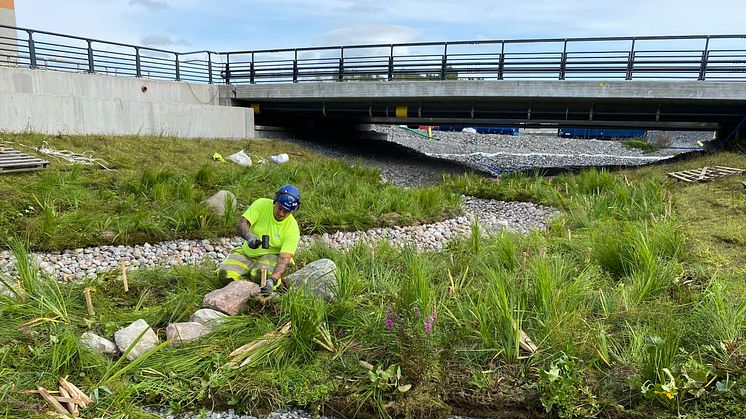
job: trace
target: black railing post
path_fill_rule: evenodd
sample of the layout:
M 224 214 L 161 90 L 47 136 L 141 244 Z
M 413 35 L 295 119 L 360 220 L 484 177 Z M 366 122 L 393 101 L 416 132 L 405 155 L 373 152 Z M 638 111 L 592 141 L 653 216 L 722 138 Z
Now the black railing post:
M 388 72 L 387 77 L 388 81 L 392 81 L 393 80 L 394 72 L 394 57 L 393 53 L 394 47 L 392 44 L 390 47 L 390 53 L 388 65 Z
M 344 81 L 344 47 L 340 47 L 339 69 L 338 74 L 338 81 L 340 82 Z
M 698 80 L 700 81 L 704 81 L 706 77 L 706 73 L 709 56 L 709 41 L 711 37 L 707 36 L 704 51 L 703 49 L 702 55 L 699 75 Z
M 251 55 L 250 70 L 250 82 L 251 84 L 255 84 L 255 57 L 253 51 Z
M 213 84 L 212 64 L 211 57 L 211 52 L 207 52 L 208 60 L 208 84 Z
M 179 53 L 174 53 L 175 57 L 175 71 L 176 81 L 180 81 L 181 80 L 180 75 L 180 64 Z
M 447 54 L 448 42 L 444 43 L 444 50 L 442 58 L 441 69 L 441 80 L 445 80 L 446 78 L 447 66 Z
M 230 53 L 227 53 L 226 56 L 225 70 L 224 79 L 226 84 L 230 84 L 231 73 L 230 66 Z
M 298 54 L 297 50 L 294 51 L 293 70 L 293 83 L 297 83 L 298 81 Z
M 504 59 L 505 51 L 505 43 L 504 40 L 501 44 L 501 52 L 499 58 L 498 79 L 499 80 L 503 80 L 504 78 L 504 69 L 505 57 Z
M 28 37 L 29 53 L 30 63 L 30 67 L 33 68 L 37 68 L 37 60 L 35 52 L 35 46 L 33 38 L 33 32 L 31 31 L 27 31 Z
M 90 40 L 86 40 L 87 42 L 88 67 L 88 72 L 92 74 L 95 73 L 95 66 L 93 52 L 92 45 L 92 41 Z
M 565 39 L 563 48 L 563 52 L 561 58 L 559 77 L 559 80 L 565 80 L 566 69 L 567 57 L 567 40 Z
M 631 47 L 628 57 L 627 69 L 626 74 L 625 80 L 632 80 L 633 71 L 635 55 L 635 40 L 633 37 Z
M 140 49 L 139 47 L 135 47 L 135 53 L 136 73 L 136 77 L 141 77 L 142 75 L 141 67 L 140 54 Z

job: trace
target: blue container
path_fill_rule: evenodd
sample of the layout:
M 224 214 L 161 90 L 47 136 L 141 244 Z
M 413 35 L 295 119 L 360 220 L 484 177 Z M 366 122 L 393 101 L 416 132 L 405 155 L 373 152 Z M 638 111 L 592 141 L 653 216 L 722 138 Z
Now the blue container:
M 494 126 L 476 126 L 478 127 L 473 127 L 478 133 L 483 134 L 495 134 L 510 135 L 515 136 L 519 135 L 519 128 L 513 128 Z M 443 131 L 460 131 L 465 127 L 454 125 L 440 125 L 433 128 L 434 130 Z
M 646 132 L 645 130 L 614 129 L 600 128 L 602 129 L 579 128 L 561 128 L 559 131 L 559 136 L 563 138 L 579 138 L 586 139 L 590 138 L 603 139 L 628 138 L 643 138 Z

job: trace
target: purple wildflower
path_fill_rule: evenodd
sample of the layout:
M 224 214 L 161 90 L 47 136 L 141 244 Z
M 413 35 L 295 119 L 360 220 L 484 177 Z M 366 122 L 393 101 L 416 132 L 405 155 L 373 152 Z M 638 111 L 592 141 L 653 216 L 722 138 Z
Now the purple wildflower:
M 416 317 L 420 317 L 421 313 L 419 307 L 420 306 L 415 306 L 414 309 L 415 315 Z
M 385 328 L 388 330 L 392 330 L 394 327 L 394 322 L 391 315 L 390 310 L 390 309 L 387 305 L 386 309 L 386 313 Z
M 432 330 L 432 326 L 431 319 L 430 315 L 427 315 L 425 321 L 425 328 L 427 333 L 430 334 L 431 334 Z

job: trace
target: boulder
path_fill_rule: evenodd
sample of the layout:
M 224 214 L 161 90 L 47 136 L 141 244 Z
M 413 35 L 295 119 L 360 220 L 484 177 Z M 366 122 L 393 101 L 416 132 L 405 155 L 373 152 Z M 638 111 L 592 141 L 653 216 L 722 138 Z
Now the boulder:
M 303 287 L 308 292 L 319 297 L 328 302 L 335 298 L 337 285 L 336 278 L 336 264 L 329 259 L 319 259 L 305 266 L 299 270 L 283 278 L 283 281 L 287 284 L 288 288 L 299 287 Z
M 208 333 L 207 329 L 202 324 L 195 322 L 183 322 L 181 323 L 177 323 L 169 324 L 166 329 L 166 336 L 168 340 L 171 340 L 174 345 L 194 340 Z
M 123 353 L 132 345 L 140 334 L 145 331 L 141 339 L 134 346 L 127 356 L 127 359 L 131 361 L 137 359 L 145 353 L 158 345 L 158 337 L 146 321 L 141 318 L 115 333 L 115 342 L 120 351 Z
M 114 342 L 90 332 L 86 332 L 81 335 L 80 342 L 81 346 L 82 346 L 107 356 L 114 357 L 119 354 L 119 350 Z
M 227 317 L 227 315 L 219 311 L 207 308 L 202 309 L 198 310 L 190 317 L 189 321 L 198 323 L 204 326 L 207 330 L 211 330 L 213 328 L 223 319 Z
M 233 209 L 237 209 L 237 201 L 235 196 L 231 191 L 221 190 L 205 200 L 200 203 L 203 205 L 205 205 L 212 210 L 212 212 L 219 216 L 224 216 L 226 209 L 226 203 L 229 202 Z
M 228 315 L 232 316 L 236 315 L 245 308 L 248 299 L 260 292 L 260 286 L 253 282 L 242 280 L 235 280 L 222 288 L 211 292 L 206 295 L 203 300 L 203 307 L 219 311 Z

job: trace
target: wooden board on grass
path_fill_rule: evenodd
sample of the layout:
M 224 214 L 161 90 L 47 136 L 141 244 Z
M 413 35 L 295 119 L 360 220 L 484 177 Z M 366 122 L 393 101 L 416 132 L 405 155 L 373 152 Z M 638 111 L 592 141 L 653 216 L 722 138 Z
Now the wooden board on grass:
M 668 173 L 668 176 L 690 183 L 705 181 L 709 181 L 716 178 L 731 175 L 742 174 L 746 172 L 746 169 L 741 169 L 722 166 L 712 166 L 710 167 L 705 167 L 701 168 Z
M 12 148 L 6 147 L 0 154 L 0 174 L 21 172 L 42 170 L 48 167 L 49 162 L 45 160 L 26 154 Z

